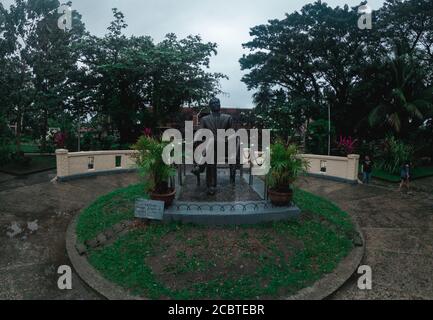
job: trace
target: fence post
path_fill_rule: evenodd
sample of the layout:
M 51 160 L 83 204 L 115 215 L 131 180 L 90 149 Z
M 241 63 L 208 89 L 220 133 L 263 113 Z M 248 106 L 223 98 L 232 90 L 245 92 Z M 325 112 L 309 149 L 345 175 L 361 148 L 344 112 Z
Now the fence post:
M 68 154 L 68 150 L 64 149 L 57 149 L 56 152 L 56 159 L 57 173 L 57 177 L 64 177 L 69 175 L 69 171 Z
M 360 156 L 355 154 L 352 154 L 347 156 L 348 160 L 347 175 L 347 179 L 354 181 L 358 181 L 359 163 Z

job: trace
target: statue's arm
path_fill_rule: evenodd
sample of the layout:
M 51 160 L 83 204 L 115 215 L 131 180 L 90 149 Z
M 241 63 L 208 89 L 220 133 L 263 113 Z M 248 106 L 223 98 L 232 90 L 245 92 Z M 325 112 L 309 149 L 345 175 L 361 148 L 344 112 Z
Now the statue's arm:
M 207 121 L 205 117 L 203 117 L 200 122 L 200 129 L 207 129 L 207 125 L 206 123 Z
M 234 125 L 232 116 L 229 116 L 228 121 L 228 128 L 226 129 L 230 129 L 234 128 Z

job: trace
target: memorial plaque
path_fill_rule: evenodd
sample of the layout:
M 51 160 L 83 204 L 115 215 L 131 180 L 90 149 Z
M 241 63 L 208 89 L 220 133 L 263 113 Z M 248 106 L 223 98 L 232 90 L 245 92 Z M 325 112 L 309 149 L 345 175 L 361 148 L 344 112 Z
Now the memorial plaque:
M 164 208 L 164 202 L 151 200 L 140 199 L 136 201 L 135 210 L 135 217 L 137 218 L 162 221 L 163 220 Z

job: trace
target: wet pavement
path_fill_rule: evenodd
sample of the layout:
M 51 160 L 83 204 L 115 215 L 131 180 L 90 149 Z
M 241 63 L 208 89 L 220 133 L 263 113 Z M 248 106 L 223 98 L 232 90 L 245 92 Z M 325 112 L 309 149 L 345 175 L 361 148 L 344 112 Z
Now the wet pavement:
M 60 265 L 70 265 L 65 248 L 65 235 L 66 229 L 73 216 L 81 209 L 87 206 L 98 197 L 115 189 L 137 182 L 137 176 L 130 174 L 124 174 L 85 179 L 66 183 L 51 183 L 50 180 L 55 176 L 55 172 L 47 172 L 29 176 L 27 179 L 15 179 L 0 183 L 0 299 L 99 299 L 98 295 L 84 285 L 75 273 L 72 278 L 72 290 L 59 290 L 57 285 L 58 277 L 57 270 Z
M 0 299 L 96 299 L 101 298 L 84 285 L 77 276 L 73 275 L 73 289 L 64 291 L 58 289 L 57 284 L 58 277 L 57 270 L 60 265 L 70 265 L 65 249 L 65 231 L 73 216 L 101 195 L 138 181 L 137 175 L 132 173 L 97 177 L 62 183 L 51 183 L 55 172 L 51 171 L 30 176 L 25 179 L 11 179 L 2 175 L 0 179 Z M 363 264 L 371 265 L 373 272 L 373 291 L 362 291 L 357 288 L 355 276 L 331 298 L 338 299 L 400 299 L 404 298 L 433 299 L 433 192 L 414 191 L 411 195 L 403 195 L 391 187 L 381 186 L 356 186 L 319 179 L 307 178 L 297 183 L 305 189 L 328 198 L 350 213 L 359 223 L 366 239 L 366 253 Z
M 369 291 L 358 290 L 357 282 L 358 278 L 355 276 L 333 295 L 332 299 L 433 299 L 433 192 L 414 191 L 409 194 L 403 194 L 397 191 L 398 185 L 365 186 L 361 185 L 354 186 L 325 180 L 308 178 L 297 183 L 306 190 L 325 197 L 336 203 L 344 210 L 350 213 L 360 226 L 366 241 L 366 250 L 363 264 L 372 267 L 373 290 Z M 433 190 L 433 184 L 428 190 Z

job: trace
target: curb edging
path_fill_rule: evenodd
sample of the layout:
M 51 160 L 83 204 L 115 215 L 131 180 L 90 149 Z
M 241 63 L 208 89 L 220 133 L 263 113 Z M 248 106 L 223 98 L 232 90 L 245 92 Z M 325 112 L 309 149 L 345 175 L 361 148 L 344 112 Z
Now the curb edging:
M 86 256 L 80 256 L 75 247 L 77 241 L 77 237 L 75 232 L 78 218 L 81 212 L 77 215 L 76 215 L 68 226 L 66 234 L 66 249 L 69 258 L 75 271 L 82 280 L 84 282 L 91 288 L 106 299 L 111 300 L 147 300 L 130 295 L 126 290 L 104 278 L 87 260 Z

